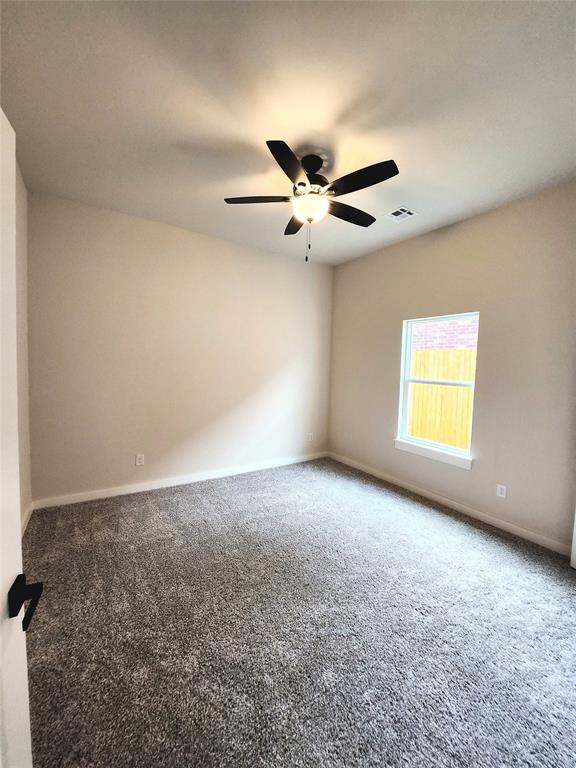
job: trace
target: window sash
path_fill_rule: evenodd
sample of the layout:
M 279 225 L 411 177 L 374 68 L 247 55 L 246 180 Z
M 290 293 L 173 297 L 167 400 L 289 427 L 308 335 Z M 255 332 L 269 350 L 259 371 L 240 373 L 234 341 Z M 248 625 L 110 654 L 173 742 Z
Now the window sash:
M 466 381 L 443 380 L 439 379 L 432 379 L 411 377 L 405 380 L 408 384 L 413 383 L 446 386 L 465 387 L 470 388 L 474 388 L 474 382 Z

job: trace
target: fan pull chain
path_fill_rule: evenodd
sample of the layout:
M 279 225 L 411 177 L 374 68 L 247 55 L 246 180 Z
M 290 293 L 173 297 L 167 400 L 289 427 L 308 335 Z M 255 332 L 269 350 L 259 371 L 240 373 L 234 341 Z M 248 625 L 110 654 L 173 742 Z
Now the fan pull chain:
M 309 253 L 311 249 L 311 229 L 310 222 L 308 222 L 307 225 L 306 251 L 305 257 L 305 261 L 308 262 L 309 260 Z

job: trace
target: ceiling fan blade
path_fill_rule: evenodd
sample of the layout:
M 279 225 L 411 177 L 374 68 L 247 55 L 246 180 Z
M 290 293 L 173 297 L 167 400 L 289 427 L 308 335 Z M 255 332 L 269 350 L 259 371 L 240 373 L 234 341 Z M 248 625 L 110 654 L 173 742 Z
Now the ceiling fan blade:
M 369 166 L 346 175 L 336 180 L 329 185 L 328 190 L 334 193 L 334 196 L 339 196 L 372 186 L 393 177 L 400 172 L 396 164 L 392 159 Z
M 331 201 L 329 207 L 329 213 L 334 216 L 346 221 L 362 227 L 367 227 L 376 221 L 375 217 L 359 209 L 336 201 Z
M 291 235 L 296 234 L 300 230 L 303 225 L 303 223 L 294 216 L 293 216 L 288 223 L 284 232 L 284 235 Z
M 278 164 L 291 181 L 296 184 L 305 176 L 300 162 L 288 145 L 284 141 L 278 140 L 269 140 L 266 143 L 270 151 Z
M 239 204 L 262 203 L 290 202 L 290 198 L 285 196 L 251 196 L 247 197 L 226 198 L 225 202 L 229 204 Z

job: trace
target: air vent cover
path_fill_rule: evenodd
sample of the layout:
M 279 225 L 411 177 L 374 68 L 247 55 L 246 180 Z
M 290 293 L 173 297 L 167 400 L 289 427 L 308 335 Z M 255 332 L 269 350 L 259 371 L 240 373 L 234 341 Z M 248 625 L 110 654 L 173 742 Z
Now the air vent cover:
M 388 218 L 399 221 L 407 219 L 412 217 L 417 214 L 413 211 L 404 207 L 401 207 L 386 215 Z

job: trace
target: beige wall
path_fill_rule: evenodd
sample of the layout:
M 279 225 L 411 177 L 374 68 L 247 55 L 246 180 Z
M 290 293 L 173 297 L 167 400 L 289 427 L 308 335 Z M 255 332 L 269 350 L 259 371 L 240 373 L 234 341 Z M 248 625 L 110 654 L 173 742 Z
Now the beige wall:
M 391 247 L 383 251 L 337 267 L 334 286 L 332 380 L 330 431 L 331 447 L 334 452 L 492 516 L 567 545 L 571 538 L 576 474 L 576 295 L 576 183 L 549 190 L 492 212 Z M 479 347 L 472 446 L 473 468 L 468 471 L 394 449 L 397 421 L 402 324 L 405 319 L 462 312 L 480 310 Z M 509 484 L 509 497 L 503 501 L 494 495 L 497 482 Z
M 18 166 L 16 172 L 16 295 L 17 331 L 18 400 L 20 492 L 21 504 L 21 519 L 24 528 L 30 515 L 32 501 L 31 488 L 29 415 L 28 339 L 27 284 L 27 192 Z
M 33 193 L 29 197 L 29 286 L 32 482 L 34 500 L 295 457 L 326 449 L 330 350 L 332 268 L 259 252 L 170 226 Z M 136 452 L 146 455 L 145 467 L 133 466 Z

